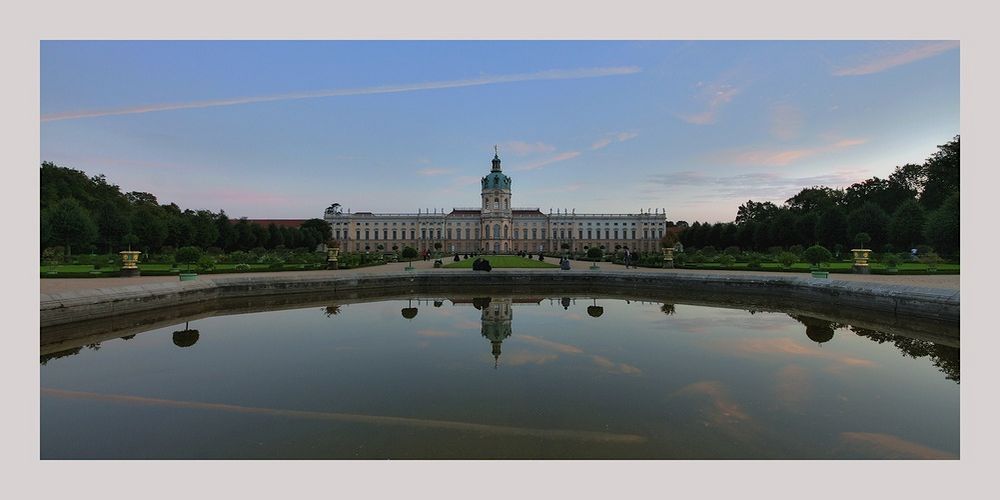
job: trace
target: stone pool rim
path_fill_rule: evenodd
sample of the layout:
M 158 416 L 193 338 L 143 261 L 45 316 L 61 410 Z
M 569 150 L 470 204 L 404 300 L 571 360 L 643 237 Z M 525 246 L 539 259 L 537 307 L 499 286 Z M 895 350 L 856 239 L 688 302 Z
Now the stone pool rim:
M 527 292 L 536 287 L 616 292 L 680 294 L 689 293 L 757 297 L 842 309 L 846 315 L 852 312 L 890 315 L 916 321 L 923 320 L 958 325 L 960 320 L 960 291 L 955 290 L 865 282 L 852 282 L 793 276 L 693 274 L 670 274 L 637 271 L 607 271 L 567 273 L 560 271 L 503 269 L 489 272 L 427 270 L 389 272 L 377 274 L 344 273 L 334 276 L 228 275 L 206 276 L 194 281 L 141 284 L 40 294 L 40 324 L 42 328 L 217 300 L 305 294 L 386 294 L 419 293 L 424 290 L 452 287 L 505 287 Z

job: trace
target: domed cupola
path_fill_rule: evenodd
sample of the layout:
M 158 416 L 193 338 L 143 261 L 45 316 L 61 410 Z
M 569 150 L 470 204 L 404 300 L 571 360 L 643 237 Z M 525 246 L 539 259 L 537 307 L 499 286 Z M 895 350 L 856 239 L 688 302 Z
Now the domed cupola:
M 482 190 L 493 189 L 510 190 L 511 184 L 511 179 L 502 173 L 501 168 L 501 161 L 498 155 L 498 152 L 495 148 L 495 155 L 492 161 L 492 168 L 490 174 L 482 178 Z

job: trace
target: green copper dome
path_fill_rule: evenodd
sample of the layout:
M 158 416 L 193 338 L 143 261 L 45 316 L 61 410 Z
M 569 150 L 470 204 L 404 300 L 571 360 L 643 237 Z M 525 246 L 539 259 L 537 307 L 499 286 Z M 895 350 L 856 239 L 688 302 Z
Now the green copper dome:
M 492 170 L 486 177 L 482 178 L 482 189 L 501 189 L 510 190 L 511 184 L 511 179 L 502 173 L 500 164 L 501 162 L 497 154 L 492 161 Z
M 511 182 L 511 178 L 499 172 L 492 172 L 482 179 L 482 190 L 491 189 L 501 189 L 510 190 Z

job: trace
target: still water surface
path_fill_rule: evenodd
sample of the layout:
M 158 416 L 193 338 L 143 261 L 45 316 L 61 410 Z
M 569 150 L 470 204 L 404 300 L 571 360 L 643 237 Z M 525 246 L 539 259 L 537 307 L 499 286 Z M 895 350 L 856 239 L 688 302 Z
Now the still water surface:
M 594 298 L 484 298 L 396 300 L 211 317 L 41 357 L 41 458 L 165 458 L 198 459 L 259 458 L 666 458 L 824 459 L 873 458 L 949 459 L 959 457 L 959 349 L 802 316 L 721 308 Z

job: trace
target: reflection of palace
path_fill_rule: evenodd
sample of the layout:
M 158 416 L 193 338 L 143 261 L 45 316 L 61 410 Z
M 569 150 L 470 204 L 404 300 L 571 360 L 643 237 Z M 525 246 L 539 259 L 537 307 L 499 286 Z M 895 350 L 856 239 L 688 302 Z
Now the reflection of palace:
M 514 303 L 531 304 L 541 304 L 542 298 L 519 298 L 515 299 L 510 297 L 496 298 L 485 297 L 487 298 L 461 299 L 451 299 L 454 304 L 469 303 L 481 311 L 481 335 L 491 342 L 491 352 L 495 360 L 495 369 L 498 364 L 501 353 L 501 346 L 503 341 L 512 335 L 512 307 Z
M 642 251 L 654 251 L 667 226 L 665 211 L 658 209 L 653 213 L 641 211 L 637 214 L 578 214 L 573 211 L 561 210 L 546 215 L 538 208 L 518 208 L 512 206 L 511 178 L 502 172 L 498 154 L 493 157 L 491 173 L 481 179 L 481 207 L 454 208 L 447 214 L 444 209 L 411 213 L 402 213 L 342 212 L 338 203 L 326 209 L 324 219 L 332 225 L 333 238 L 344 249 L 353 251 L 374 250 L 381 244 L 385 248 L 410 246 L 420 250 L 434 250 L 434 243 L 440 243 L 443 250 L 453 252 L 485 251 L 498 253 L 556 251 L 565 243 L 574 251 L 582 251 L 584 246 L 612 248 L 619 245 Z

